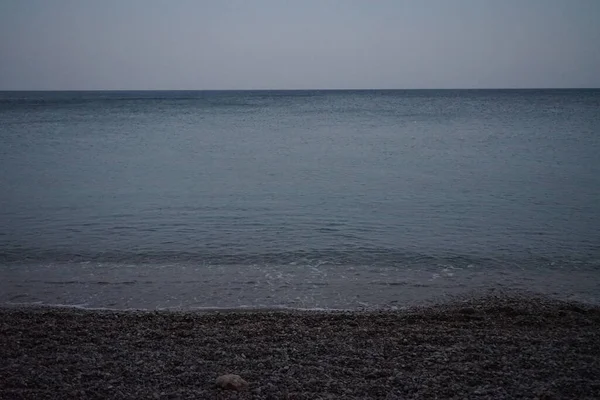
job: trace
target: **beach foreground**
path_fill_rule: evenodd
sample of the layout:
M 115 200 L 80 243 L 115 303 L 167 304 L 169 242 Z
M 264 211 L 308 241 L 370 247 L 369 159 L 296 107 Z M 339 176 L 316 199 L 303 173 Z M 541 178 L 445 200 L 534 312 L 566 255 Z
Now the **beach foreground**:
M 544 399 L 600 398 L 600 308 L 522 295 L 488 296 L 402 311 L 368 312 L 338 312 L 264 311 L 188 313 L 174 312 L 99 311 L 47 308 L 0 308 L 0 398 L 13 399 L 123 398 L 256 399 L 395 398 L 536 398 Z M 250 385 L 245 392 L 223 391 L 215 387 L 215 378 L 226 373 L 240 374 Z

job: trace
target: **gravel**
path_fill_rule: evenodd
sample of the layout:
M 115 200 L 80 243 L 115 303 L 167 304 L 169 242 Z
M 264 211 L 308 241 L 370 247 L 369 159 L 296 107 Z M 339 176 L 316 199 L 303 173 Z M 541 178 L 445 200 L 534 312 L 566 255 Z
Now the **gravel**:
M 0 399 L 67 399 L 72 398 L 155 399 L 420 399 L 431 398 L 532 399 L 600 399 L 600 307 L 524 295 L 488 296 L 454 300 L 450 303 L 400 311 L 328 312 L 275 311 L 181 312 L 100 311 L 35 307 L 25 308 L 0 308 Z M 215 380 L 220 374 L 238 374 L 250 384 L 248 390 L 241 392 L 216 389 Z

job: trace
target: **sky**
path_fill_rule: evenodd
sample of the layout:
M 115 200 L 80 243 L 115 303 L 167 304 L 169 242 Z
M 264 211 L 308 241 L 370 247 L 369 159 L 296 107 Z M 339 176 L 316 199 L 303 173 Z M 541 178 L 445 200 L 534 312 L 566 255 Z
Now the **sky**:
M 464 88 L 527 88 L 600 87 L 600 0 L 0 0 L 0 90 L 186 90 L 253 89 L 375 89 Z

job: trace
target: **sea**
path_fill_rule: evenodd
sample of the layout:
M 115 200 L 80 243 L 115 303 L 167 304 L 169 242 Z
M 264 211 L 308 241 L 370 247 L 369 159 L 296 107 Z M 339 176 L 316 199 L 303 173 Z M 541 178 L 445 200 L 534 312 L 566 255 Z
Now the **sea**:
M 170 310 L 266 308 L 299 309 L 394 309 L 480 292 L 524 291 L 600 305 L 600 90 L 567 90 L 363 90 L 0 92 L 0 305 L 47 305 L 88 308 Z

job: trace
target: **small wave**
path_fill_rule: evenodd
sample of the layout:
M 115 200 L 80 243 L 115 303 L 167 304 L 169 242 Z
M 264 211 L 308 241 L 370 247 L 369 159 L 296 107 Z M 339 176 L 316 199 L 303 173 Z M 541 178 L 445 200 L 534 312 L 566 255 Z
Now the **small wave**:
M 104 281 L 84 281 L 72 280 L 70 281 L 44 281 L 41 283 L 52 285 L 101 285 L 99 286 L 108 285 L 134 285 L 140 282 L 135 281 L 112 282 Z M 35 281 L 30 281 L 33 282 Z
M 393 281 L 389 282 L 379 281 L 375 281 L 370 283 L 374 285 L 387 286 L 404 286 L 409 285 L 409 282 L 403 281 Z
M 85 303 L 81 304 L 74 304 L 52 303 L 45 303 L 41 301 L 36 301 L 34 302 L 6 302 L 2 304 L 4 305 L 18 307 L 46 308 L 71 308 L 75 309 L 96 310 L 110 310 L 112 309 L 101 307 L 87 307 Z M 117 311 L 117 309 L 113 309 L 111 310 Z
M 348 312 L 357 311 L 356 309 L 344 308 L 337 308 L 315 307 L 310 308 L 302 307 L 295 307 L 282 305 L 264 306 L 254 306 L 244 305 L 231 307 L 213 306 L 199 306 L 186 308 L 176 307 L 136 308 L 122 308 L 108 307 L 88 306 L 87 303 L 77 304 L 51 303 L 45 303 L 41 301 L 33 302 L 5 302 L 0 306 L 50 309 L 54 308 L 61 309 L 71 309 L 91 311 L 135 312 L 153 312 L 157 311 L 174 312 L 256 312 L 283 311 L 321 312 Z

